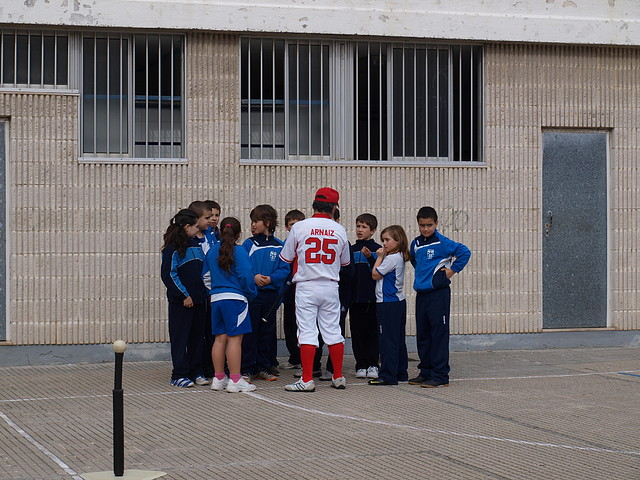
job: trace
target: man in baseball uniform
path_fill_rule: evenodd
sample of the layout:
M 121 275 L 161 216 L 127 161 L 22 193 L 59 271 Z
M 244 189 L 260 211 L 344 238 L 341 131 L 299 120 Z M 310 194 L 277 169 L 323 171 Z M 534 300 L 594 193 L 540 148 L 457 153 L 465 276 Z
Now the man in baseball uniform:
M 313 205 L 314 216 L 294 224 L 280 253 L 281 260 L 293 264 L 293 282 L 296 286 L 295 299 L 296 316 L 302 368 L 302 377 L 294 383 L 284 387 L 286 391 L 315 392 L 315 384 L 312 377 L 314 356 L 318 345 L 318 328 L 328 349 L 333 366 L 332 388 L 345 389 L 346 381 L 342 374 L 342 367 L 344 351 L 344 338 L 341 333 L 340 324 L 340 304 L 338 286 L 340 268 L 350 263 L 349 245 L 345 229 L 338 223 L 333 220 L 333 213 L 338 206 L 339 194 L 336 190 L 329 188 L 320 188 L 316 193 Z

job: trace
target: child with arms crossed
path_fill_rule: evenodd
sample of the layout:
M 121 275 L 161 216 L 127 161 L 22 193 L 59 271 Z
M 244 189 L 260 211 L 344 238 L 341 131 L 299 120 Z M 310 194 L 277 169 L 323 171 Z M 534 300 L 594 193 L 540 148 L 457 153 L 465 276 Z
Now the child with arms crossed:
M 255 282 L 258 288 L 258 295 L 248 303 L 252 328 L 252 333 L 246 335 L 243 339 L 242 373 L 253 378 L 271 381 L 278 379 L 277 359 L 276 304 L 279 298 L 279 293 L 290 273 L 290 266 L 279 258 L 283 243 L 273 235 L 278 223 L 278 215 L 275 209 L 269 205 L 258 205 L 250 212 L 252 237 L 248 238 L 243 244 L 248 254 L 255 276 Z
M 369 381 L 369 385 L 397 385 L 399 381 L 408 381 L 408 358 L 405 340 L 406 316 L 406 303 L 403 291 L 405 264 L 409 259 L 408 240 L 402 227 L 398 225 L 392 225 L 384 229 L 380 235 L 384 246 L 376 252 L 378 256 L 375 262 L 371 277 L 376 281 L 376 298 L 377 316 L 379 327 L 379 348 L 381 359 L 381 366 L 378 377 Z

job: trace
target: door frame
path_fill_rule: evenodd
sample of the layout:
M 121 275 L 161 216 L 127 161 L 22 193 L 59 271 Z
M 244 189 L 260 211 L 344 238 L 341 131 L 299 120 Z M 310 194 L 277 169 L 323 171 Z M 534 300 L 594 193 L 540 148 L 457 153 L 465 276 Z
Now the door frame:
M 538 238 L 540 242 L 539 267 L 539 282 L 541 286 L 539 295 L 540 305 L 540 331 L 547 332 L 576 331 L 591 331 L 614 330 L 611 311 L 611 292 L 612 288 L 611 279 L 611 239 L 612 235 L 611 228 L 611 173 L 612 151 L 615 139 L 613 128 L 586 128 L 564 127 L 542 127 L 540 131 L 540 151 L 539 156 L 540 162 L 539 177 L 539 223 L 540 233 Z M 544 194 L 543 176 L 544 160 L 544 133 L 606 133 L 606 156 L 605 160 L 606 194 L 606 240 L 607 244 L 606 253 L 606 327 L 598 327 L 550 328 L 544 328 L 544 285 L 543 281 L 544 273 L 543 251 L 544 233 L 544 222 L 545 214 L 543 210 Z
M 4 149 L 5 153 L 3 173 L 4 173 L 4 211 L 5 239 L 5 256 L 4 260 L 5 264 L 5 284 L 4 315 L 4 338 L 0 337 L 0 344 L 11 344 L 10 317 L 10 261 L 11 229 L 9 223 L 9 213 L 10 209 L 9 202 L 11 197 L 8 193 L 11 184 L 10 177 L 10 168 L 9 168 L 11 152 L 10 151 L 10 119 L 7 117 L 0 117 L 0 121 L 4 126 L 4 136 L 0 141 L 4 141 Z

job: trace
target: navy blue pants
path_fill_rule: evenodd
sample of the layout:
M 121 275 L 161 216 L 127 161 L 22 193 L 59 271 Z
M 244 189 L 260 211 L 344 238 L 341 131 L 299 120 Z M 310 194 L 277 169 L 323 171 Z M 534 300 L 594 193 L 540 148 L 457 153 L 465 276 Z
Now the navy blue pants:
M 241 372 L 244 374 L 255 374 L 261 370 L 269 370 L 276 360 L 277 351 L 276 350 L 277 343 L 276 322 L 276 314 L 277 308 L 274 308 L 268 316 L 266 316 L 278 297 L 278 292 L 274 290 L 263 291 L 258 292 L 257 297 L 249 302 L 249 313 L 252 329 L 252 333 L 244 334 L 242 342 L 242 361 Z M 263 322 L 264 317 L 267 321 Z
M 202 367 L 202 361 L 205 333 L 205 326 L 210 324 L 207 317 L 207 307 L 205 302 L 194 305 L 191 309 L 177 303 L 169 303 L 169 309 L 168 313 L 171 354 L 173 366 L 172 379 L 187 378 L 193 378 L 203 374 Z
M 391 384 L 396 384 L 400 381 L 408 381 L 408 358 L 405 338 L 406 334 L 406 300 L 396 302 L 385 302 L 376 304 L 379 329 L 378 335 L 380 358 L 381 360 L 379 374 L 378 378 Z
M 353 352 L 356 361 L 355 370 L 366 369 L 373 366 L 377 367 L 379 355 L 378 340 L 378 323 L 376 319 L 376 312 L 377 308 L 375 303 L 352 303 L 349 308 L 351 336 Z
M 418 292 L 416 298 L 416 337 L 418 353 L 420 360 L 419 368 L 421 377 L 443 383 L 449 383 L 449 342 L 450 330 L 449 323 L 451 299 L 451 291 L 449 287 L 445 287 L 428 292 Z

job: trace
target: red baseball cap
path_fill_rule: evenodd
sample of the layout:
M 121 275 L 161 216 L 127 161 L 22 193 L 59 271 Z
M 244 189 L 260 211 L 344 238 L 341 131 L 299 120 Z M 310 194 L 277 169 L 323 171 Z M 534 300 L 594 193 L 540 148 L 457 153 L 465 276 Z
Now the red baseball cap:
M 315 195 L 315 201 L 338 204 L 339 200 L 339 192 L 331 188 L 323 187 L 318 190 Z

